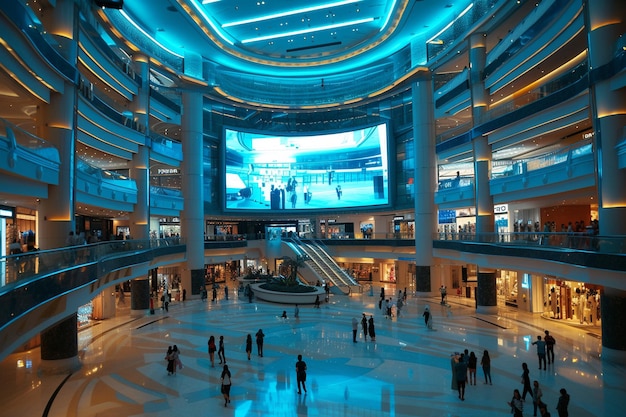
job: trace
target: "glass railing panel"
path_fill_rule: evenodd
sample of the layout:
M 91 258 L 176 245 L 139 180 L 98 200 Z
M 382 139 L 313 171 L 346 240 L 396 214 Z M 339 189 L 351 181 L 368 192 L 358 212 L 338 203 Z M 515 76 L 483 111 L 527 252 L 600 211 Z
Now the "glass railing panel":
M 486 243 L 507 246 L 515 246 L 538 247 L 563 250 L 578 250 L 595 252 L 599 252 L 607 254 L 626 254 L 626 236 L 602 236 L 593 234 L 590 232 L 564 233 L 556 232 L 538 232 L 483 233 L 438 233 L 434 235 L 434 240 L 452 240 L 466 242 Z
M 120 253 L 143 250 L 154 248 L 184 244 L 184 240 L 179 238 L 172 238 L 168 239 L 134 240 L 120 240 L 101 242 L 95 244 L 75 246 L 48 250 L 35 250 L 19 254 L 0 257 L 0 286 L 15 285 L 20 282 L 42 275 L 50 274 L 81 265 L 95 262 Z
M 562 76 L 541 86 L 529 91 L 525 94 L 518 97 L 514 100 L 504 103 L 485 112 L 480 115 L 478 123 L 482 124 L 526 106 L 572 85 L 586 76 L 588 70 L 587 61 L 584 61 Z
M 183 156 L 182 153 L 182 143 L 178 141 L 169 138 L 155 133 L 151 131 L 149 135 L 152 143 L 152 149 L 156 152 L 160 154 L 165 155 L 171 158 L 182 161 Z
M 500 160 L 492 162 L 491 177 L 493 179 L 515 175 L 519 175 L 570 161 L 577 158 L 593 153 L 593 144 L 589 141 L 585 141 L 574 144 L 568 147 L 533 158 L 522 160 Z
M 24 149 L 26 149 L 51 161 L 59 163 L 60 159 L 58 151 L 52 144 L 36 136 L 13 124 L 4 119 L 0 119 L 0 137 L 6 137 L 11 146 L 18 146 Z

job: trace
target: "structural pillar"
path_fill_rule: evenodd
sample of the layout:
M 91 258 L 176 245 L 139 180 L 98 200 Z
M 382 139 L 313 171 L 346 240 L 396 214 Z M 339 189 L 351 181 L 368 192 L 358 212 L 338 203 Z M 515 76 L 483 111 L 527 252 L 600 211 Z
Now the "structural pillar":
M 79 369 L 81 365 L 78 358 L 78 324 L 77 313 L 74 314 L 41 332 L 41 347 L 40 351 L 41 359 L 41 370 L 50 373 L 64 373 Z
M 591 99 L 592 119 L 595 136 L 596 158 L 597 156 L 598 211 L 600 235 L 626 235 L 626 222 L 622 219 L 626 218 L 626 170 L 619 168 L 616 146 L 621 142 L 626 120 L 626 89 L 611 88 L 611 78 L 599 79 L 602 72 L 597 69 L 610 63 L 615 59 L 615 46 L 617 41 L 626 31 L 626 16 L 622 13 L 616 13 L 617 10 L 623 10 L 624 5 L 622 0 L 584 0 L 586 26 L 588 31 L 589 63 L 592 72 Z
M 415 292 L 419 295 L 428 295 L 432 292 L 431 277 L 431 267 L 433 266 L 432 243 L 436 230 L 436 221 L 434 199 L 434 191 L 436 187 L 436 164 L 435 141 L 434 108 L 432 73 L 426 72 L 412 85 L 414 148 L 415 170 L 414 178 L 415 196 L 415 225 L 421 225 L 422 233 L 415 233 L 416 272 Z
M 476 309 L 477 313 L 486 314 L 497 314 L 497 298 L 496 277 L 497 271 L 495 270 L 479 267 L 477 273 L 476 304 Z
M 50 249 L 64 246 L 69 232 L 75 230 L 74 204 L 75 170 L 75 130 L 76 88 L 74 83 L 67 80 L 64 84 L 64 90 L 59 92 L 51 92 L 49 103 L 45 103 L 40 106 L 37 116 L 38 122 L 38 135 L 53 144 L 58 150 L 64 168 L 59 173 L 59 185 L 49 185 L 48 198 L 42 200 L 38 208 L 38 223 L 39 227 L 37 239 L 40 249 Z M 75 16 L 76 10 L 73 0 L 59 0 L 54 7 L 47 10 L 46 17 L 46 27 L 63 45 L 63 50 L 69 63 L 76 63 L 78 51 L 76 37 Z
M 623 317 L 626 307 L 626 291 L 605 287 L 601 294 L 601 315 L 602 337 L 602 360 L 624 364 L 626 363 L 626 321 Z
M 132 280 L 130 284 L 131 286 L 131 303 L 130 312 L 131 316 L 142 316 L 148 313 L 151 307 L 150 304 L 150 283 L 148 277 L 144 278 L 137 278 Z
M 181 233 L 186 242 L 187 250 L 187 260 L 181 275 L 182 288 L 187 290 L 188 294 L 200 296 L 200 289 L 204 287 L 204 239 L 203 150 L 203 97 L 201 93 L 194 91 L 185 91 L 182 95 L 182 115 L 183 161 L 181 168 L 183 181 L 182 186 L 184 198 L 184 209 L 181 214 Z
M 482 233 L 493 233 L 494 229 L 493 199 L 490 194 L 490 172 L 492 153 L 486 137 L 481 136 L 473 138 L 475 202 L 476 214 L 476 233 L 479 239 Z M 469 43 L 470 75 L 470 87 L 472 103 L 472 113 L 474 126 L 482 123 L 482 118 L 487 108 L 487 98 L 484 86 L 483 75 L 486 59 L 486 36 L 482 33 L 475 33 L 470 36 Z
M 137 124 L 140 131 L 144 133 L 146 139 L 144 144 L 139 146 L 138 152 L 134 154 L 131 163 L 131 177 L 135 180 L 137 188 L 137 205 L 136 203 L 134 209 L 129 215 L 131 236 L 135 239 L 141 239 L 146 240 L 150 238 L 150 185 L 149 181 L 150 147 L 149 149 L 150 140 L 148 132 L 149 122 L 149 62 L 148 58 L 137 53 L 133 58 L 135 68 L 141 79 L 141 84 L 132 104 L 133 112 L 133 119 Z

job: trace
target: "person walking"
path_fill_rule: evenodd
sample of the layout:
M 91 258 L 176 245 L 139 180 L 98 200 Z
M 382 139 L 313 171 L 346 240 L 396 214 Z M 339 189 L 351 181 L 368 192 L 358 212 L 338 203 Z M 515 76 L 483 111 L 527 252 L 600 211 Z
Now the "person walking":
M 523 372 L 521 376 L 521 382 L 523 385 L 522 401 L 525 401 L 527 393 L 531 393 L 532 396 L 532 388 L 530 382 L 529 374 L 529 370 L 527 364 L 522 362 L 522 366 Z
M 364 336 L 364 340 L 367 341 L 368 329 L 368 324 L 367 319 L 365 313 L 363 313 L 361 321 L 362 328 Z
M 220 336 L 218 347 L 218 357 L 220 360 L 219 364 L 226 363 L 225 353 L 224 348 L 224 337 L 222 336 Z
M 256 334 L 256 340 L 257 346 L 258 356 L 263 357 L 263 350 L 264 336 L 265 336 L 262 330 L 260 328 Z
M 169 353 L 168 358 L 168 375 L 176 375 L 176 372 L 177 364 L 179 360 L 179 353 L 178 349 L 176 345 L 174 345 L 171 352 Z
M 214 284 L 212 291 L 212 302 L 215 302 L 217 299 L 217 289 L 215 285 Z
M 428 329 L 432 329 L 432 323 L 431 314 L 429 308 L 429 306 L 427 305 L 424 310 L 423 315 L 425 324 Z
M 297 378 L 298 394 L 301 394 L 301 387 L 305 393 L 307 392 L 305 383 L 306 381 L 306 373 L 307 367 L 306 363 L 302 360 L 302 356 L 300 353 L 298 356 L 298 360 L 295 365 L 296 374 Z
M 221 391 L 223 395 L 225 401 L 224 406 L 226 407 L 229 402 L 230 404 L 230 391 L 232 383 L 231 378 L 231 373 L 228 367 L 228 365 L 224 364 L 222 373 L 221 374 Z
M 352 319 L 352 327 L 353 343 L 357 343 L 356 336 L 357 338 L 358 328 L 358 321 L 354 316 Z
M 481 367 L 482 367 L 485 379 L 485 384 L 489 383 L 489 385 L 492 385 L 491 375 L 490 372 L 491 362 L 489 354 L 487 350 L 484 350 L 483 357 L 482 355 L 481 362 Z
M 523 401 L 520 395 L 519 389 L 515 389 L 511 401 L 506 403 L 511 407 L 511 414 L 515 417 L 523 417 Z
M 314 307 L 316 308 L 320 308 L 320 299 L 318 294 L 316 297 L 316 299 L 314 303 Z
M 175 353 L 175 360 L 174 369 L 178 368 L 180 370 L 184 369 L 183 368 L 182 360 L 180 358 L 180 352 L 176 344 L 173 346 L 173 350 Z M 176 372 L 175 370 L 174 373 Z
M 299 318 L 299 308 L 298 304 L 296 304 L 294 310 L 294 318 Z
M 467 377 L 467 369 L 468 371 L 467 363 L 464 357 L 464 354 L 461 354 L 458 362 L 455 366 L 455 373 L 457 384 L 458 395 L 461 400 L 464 401 L 465 388 Z
M 225 300 L 228 300 L 229 298 L 229 289 L 227 284 L 225 284 L 224 287 L 224 294 Z
M 167 361 L 167 365 L 166 369 L 168 373 L 168 376 L 173 374 L 175 365 L 172 346 L 169 346 L 165 356 L 165 360 Z
M 474 352 L 472 351 L 469 356 L 468 364 L 469 378 L 469 384 L 472 385 L 476 385 L 476 374 L 477 362 L 477 358 Z
M 213 335 L 211 335 L 208 341 L 208 351 L 210 358 L 212 368 L 213 366 L 214 368 L 214 358 L 216 350 L 216 348 L 215 339 Z
M 570 397 L 570 396 L 565 389 L 566 388 L 561 388 L 560 391 L 560 396 L 556 407 L 558 414 L 559 417 L 568 417 L 568 408 Z
M 546 370 L 546 342 L 542 340 L 541 336 L 537 336 L 537 340 L 534 342 L 532 342 L 532 344 L 537 346 L 537 353 L 539 365 L 539 370 L 541 370 L 542 368 L 542 364 L 543 362 L 543 370 Z
M 537 380 L 533 381 L 533 393 L 532 391 L 533 399 L 533 416 L 536 417 L 537 415 L 537 410 L 543 403 L 541 399 L 543 395 L 542 391 Z
M 373 316 L 371 315 L 368 321 L 368 331 L 371 341 L 375 341 L 376 339 L 375 328 Z
M 544 340 L 546 344 L 546 349 L 547 363 L 550 364 L 554 362 L 554 346 L 556 342 L 554 337 L 553 337 L 547 329 L 543 332 L 545 333 Z
M 248 359 L 249 361 L 251 357 L 252 347 L 252 339 L 251 334 L 248 334 L 246 340 L 246 345 L 245 349 Z

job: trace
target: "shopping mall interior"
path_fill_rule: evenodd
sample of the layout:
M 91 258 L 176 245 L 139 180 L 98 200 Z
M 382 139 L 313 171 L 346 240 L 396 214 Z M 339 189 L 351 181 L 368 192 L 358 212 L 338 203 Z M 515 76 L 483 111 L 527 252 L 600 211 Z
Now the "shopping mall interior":
M 82 416 L 152 416 L 215 412 L 219 415 L 489 416 L 512 412 L 508 402 L 520 385 L 521 363 L 528 362 L 531 380 L 538 380 L 550 413 L 556 416 L 561 387 L 570 392 L 569 414 L 575 416 L 619 415 L 626 365 L 626 187 L 626 14 L 621 0 L 390 0 L 262 0 L 153 0 L 148 7 L 140 0 L 7 0 L 0 5 L 0 364 L 9 383 L 2 395 L 5 415 Z M 494 385 L 485 384 L 481 366 L 463 401 L 451 387 L 453 365 L 465 348 L 481 359 L 485 349 L 492 353 Z M 208 335 L 224 336 L 233 378 L 232 403 L 222 403 L 219 365 L 212 366 L 206 349 Z M 536 338 L 547 330 L 557 339 L 554 362 L 537 372 Z M 245 357 L 245 336 L 264 329 L 267 354 Z M 308 391 L 298 396 L 294 365 L 300 353 L 308 364 Z M 367 341 L 359 325 L 353 342 L 352 318 L 374 317 L 377 337 Z M 184 365 L 172 376 L 165 370 L 165 350 L 176 343 Z M 390 319 L 379 305 L 382 288 L 393 307 Z M 319 310 L 306 290 L 323 295 Z M 524 415 L 535 414 L 532 399 L 525 400 Z M 281 285 L 291 287 L 288 295 L 266 289 Z M 423 321 L 427 306 L 434 322 L 431 330 Z

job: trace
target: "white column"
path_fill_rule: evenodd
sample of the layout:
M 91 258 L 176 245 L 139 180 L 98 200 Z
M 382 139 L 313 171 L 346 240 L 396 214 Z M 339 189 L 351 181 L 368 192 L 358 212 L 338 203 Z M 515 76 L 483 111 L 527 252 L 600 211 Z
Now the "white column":
M 433 237 L 436 231 L 436 222 L 434 198 L 434 191 L 436 187 L 436 167 L 434 109 L 432 73 L 428 73 L 412 84 L 413 117 L 415 173 L 414 177 L 415 197 L 415 224 L 419 225 L 420 231 L 415 233 L 416 262 L 416 293 L 432 293 L 431 276 L 431 268 L 433 264 L 432 247 Z
M 203 97 L 201 93 L 193 91 L 185 91 L 182 96 L 182 118 L 183 162 L 181 166 L 182 176 L 182 188 L 184 199 L 184 209 L 181 215 L 181 234 L 187 245 L 187 259 L 186 266 L 182 272 L 181 276 L 183 288 L 187 289 L 188 295 L 199 294 L 199 288 L 204 282 L 204 232 L 203 159 Z

